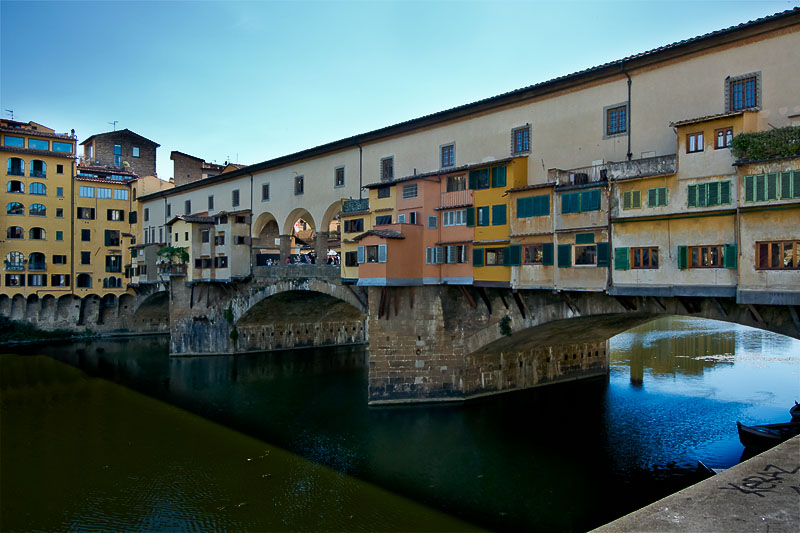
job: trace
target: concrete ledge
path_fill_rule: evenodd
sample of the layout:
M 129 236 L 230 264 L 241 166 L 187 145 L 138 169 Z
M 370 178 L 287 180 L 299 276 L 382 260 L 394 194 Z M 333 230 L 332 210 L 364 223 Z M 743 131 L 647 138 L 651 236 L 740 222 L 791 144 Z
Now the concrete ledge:
M 736 286 L 705 286 L 683 285 L 658 286 L 638 285 L 634 286 L 618 285 L 614 285 L 608 289 L 608 293 L 613 296 L 643 296 L 676 297 L 680 296 L 689 297 L 736 297 L 737 291 Z
M 779 305 L 800 305 L 800 292 L 794 291 L 777 291 L 755 290 L 739 290 L 737 293 L 737 303 L 744 304 Z
M 800 531 L 800 435 L 778 446 L 710 478 L 595 530 L 602 533 L 623 532 L 675 532 L 679 531 L 793 533 Z

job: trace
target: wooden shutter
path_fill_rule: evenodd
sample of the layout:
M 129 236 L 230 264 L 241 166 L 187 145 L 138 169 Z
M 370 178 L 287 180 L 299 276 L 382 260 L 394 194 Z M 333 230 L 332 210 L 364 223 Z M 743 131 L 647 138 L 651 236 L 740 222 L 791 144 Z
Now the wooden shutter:
M 737 244 L 726 244 L 724 248 L 724 267 L 731 269 L 737 268 Z
M 553 265 L 554 255 L 553 243 L 542 243 L 542 250 L 543 254 L 542 259 L 542 265 Z
M 499 205 L 492 205 L 492 225 L 506 225 L 506 204 L 501 204 Z
M 698 193 L 697 202 L 697 206 L 703 207 L 709 205 L 708 200 L 708 183 L 704 184 L 699 184 L 697 187 L 697 195 Z
M 387 245 L 385 244 L 382 244 L 378 245 L 378 262 L 381 263 L 386 263 L 387 261 Z
M 648 207 L 654 207 L 658 205 L 657 194 L 657 190 L 656 188 L 652 188 L 648 190 Z
M 778 173 L 771 173 L 766 175 L 767 188 L 766 199 L 769 200 L 776 200 L 778 191 Z
M 719 184 L 720 188 L 720 199 L 719 203 L 724 205 L 725 204 L 731 204 L 731 195 L 730 191 L 731 183 L 730 181 L 724 181 Z
M 475 211 L 475 207 L 470 207 L 466 209 L 466 226 L 469 227 L 474 227 L 475 225 L 475 217 L 476 213 Z
M 591 244 L 595 242 L 595 238 L 594 233 L 578 233 L 575 240 L 576 244 Z
M 503 264 L 506 266 L 517 266 L 521 265 L 521 245 L 511 245 L 504 249 L 503 258 Z
M 484 254 L 484 248 L 473 248 L 473 267 L 479 267 L 483 266 Z
M 720 204 L 719 187 L 719 183 L 717 182 L 706 184 L 708 191 L 707 196 L 707 200 L 706 205 L 711 206 L 718 205 Z
M 435 247 L 435 258 L 436 264 L 442 264 L 445 262 L 444 259 L 444 247 L 440 246 L 436 246 L 438 247 Z
M 506 187 L 506 167 L 495 167 L 491 169 L 492 174 L 491 179 L 491 187 Z
M 471 191 L 477 188 L 477 174 L 475 170 L 469 172 L 468 179 L 468 187 Z
M 678 268 L 682 270 L 687 268 L 688 258 L 688 250 L 687 246 L 678 246 L 678 256 L 677 258 Z
M 626 191 L 623 195 L 623 209 L 631 209 L 632 207 L 632 192 L 634 191 Z
M 458 246 L 452 245 L 447 245 L 447 263 L 452 264 L 458 262 Z
M 697 205 L 696 199 L 697 195 L 697 185 L 689 185 L 687 189 L 688 207 L 696 207 Z
M 794 170 L 792 176 L 792 198 L 800 198 L 800 170 Z
M 600 242 L 596 244 L 597 248 L 597 267 L 609 267 L 609 242 Z
M 755 175 L 756 189 L 756 201 L 766 201 L 766 175 Z
M 363 246 L 358 246 L 357 249 L 357 263 L 361 264 L 365 263 L 365 247 Z
M 558 244 L 558 267 L 564 268 L 571 267 L 571 244 Z
M 625 247 L 619 247 L 614 249 L 615 254 L 614 257 L 614 270 L 629 270 L 629 248 Z
M 754 197 L 754 184 L 755 176 L 749 175 L 750 176 L 745 176 L 744 181 L 745 187 L 744 202 L 753 202 L 755 198 Z
M 637 190 L 633 190 L 635 191 L 632 191 L 632 208 L 640 208 L 641 206 L 641 191 Z M 598 199 L 598 210 L 599 208 L 599 197 Z M 598 190 L 598 194 L 599 196 L 599 192 Z
M 529 212 L 529 201 L 528 203 L 529 198 L 517 198 L 516 218 L 523 218 L 531 216 Z
M 780 187 L 781 191 L 780 195 L 781 199 L 787 199 L 792 197 L 791 190 L 791 182 L 792 172 L 790 171 L 781 173 Z

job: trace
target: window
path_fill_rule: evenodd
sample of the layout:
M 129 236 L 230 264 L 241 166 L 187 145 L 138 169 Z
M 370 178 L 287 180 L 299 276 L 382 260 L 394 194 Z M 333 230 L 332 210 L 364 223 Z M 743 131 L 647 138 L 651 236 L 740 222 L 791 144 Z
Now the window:
M 611 136 L 621 134 L 627 132 L 627 105 L 625 104 L 608 107 L 605 110 L 605 136 Z
M 721 268 L 723 265 L 723 245 L 715 245 L 713 246 L 703 246 L 689 247 L 690 268 Z
M 44 229 L 39 227 L 34 227 L 29 230 L 29 240 L 46 240 L 46 233 Z
M 503 264 L 503 258 L 504 248 L 486 248 L 485 251 L 485 266 L 497 266 Z
M 89 198 L 94 198 L 95 194 L 95 190 L 94 187 L 84 186 L 80 186 L 79 191 L 79 195 L 80 197 Z
M 112 190 L 109 188 L 104 188 L 98 187 L 97 190 L 97 198 L 100 199 L 108 199 L 112 198 Z
M 235 237 L 234 235 L 234 244 L 239 245 L 245 245 L 250 244 L 247 236 L 240 235 L 236 235 Z
M 782 270 L 789 269 L 800 270 L 800 240 L 792 241 L 756 242 L 756 269 L 763 270 L 770 270 L 777 269 Z
M 491 169 L 491 187 L 506 187 L 506 167 L 495 167 Z
M 49 150 L 50 146 L 49 141 L 45 140 L 35 139 L 30 138 L 28 141 L 28 148 L 40 150 Z
M 455 144 L 449 144 L 441 146 L 440 151 L 440 160 L 441 168 L 446 168 L 450 167 L 455 166 Z
M 728 78 L 726 87 L 727 101 L 727 111 L 737 111 L 759 106 L 760 96 L 759 92 L 760 73 L 752 73 L 744 75 Z
M 13 180 L 8 182 L 7 187 L 7 192 L 10 193 L 25 194 L 25 188 L 24 184 L 20 181 Z
M 264 183 L 266 184 L 262 184 L 262 201 L 268 201 L 270 198 L 270 187 L 269 183 Z
M 6 270 L 24 270 L 24 266 L 25 262 L 24 255 L 20 252 L 16 251 L 12 251 L 6 255 L 5 264 Z
M 77 288 L 92 288 L 92 279 L 90 274 L 86 273 L 82 273 L 77 276 Z
M 428 216 L 428 221 L 427 225 L 428 229 L 436 229 L 438 226 L 438 217 L 436 216 Z
M 201 231 L 201 242 L 204 243 L 209 243 L 210 241 L 210 231 L 208 230 L 205 230 Z
M 30 164 L 30 176 L 35 177 L 46 178 L 46 162 L 39 160 L 33 160 Z
M 528 245 L 523 247 L 524 253 L 524 264 L 543 264 L 543 244 L 535 244 L 533 245 Z
M 359 246 L 359 255 L 362 259 L 365 254 L 366 261 L 359 261 L 359 263 L 363 262 L 372 263 L 383 263 L 387 262 L 387 246 L 384 244 L 380 245 Z
M 300 195 L 304 194 L 304 177 L 302 176 L 296 176 L 294 180 L 294 194 L 296 195 Z
M 451 264 L 464 263 L 468 263 L 467 256 L 467 245 L 448 245 L 447 248 L 447 263 Z
M 232 207 L 236 207 L 240 205 L 240 192 L 238 189 L 232 191 Z
M 639 247 L 635 248 L 631 248 L 630 252 L 631 256 L 631 268 L 636 269 L 656 269 L 659 267 L 658 260 L 658 247 Z
M 34 182 L 29 185 L 29 194 L 36 195 L 46 195 L 46 186 L 42 183 L 38 182 Z
M 171 216 L 171 204 L 169 203 L 167 204 L 166 205 L 166 216 L 169 217 Z
M 78 219 L 85 220 L 95 220 L 95 209 L 93 208 L 78 207 L 76 214 Z
M 732 127 L 728 127 L 724 128 L 715 130 L 715 149 L 730 148 L 733 136 L 733 131 Z
M 56 218 L 63 218 L 63 208 L 56 208 Z
M 104 245 L 110 247 L 115 247 L 120 245 L 120 230 L 105 230 L 105 234 Z
M 595 244 L 587 245 L 579 245 L 575 244 L 575 265 L 588 265 L 595 266 L 597 263 L 597 248 Z
M 25 167 L 23 159 L 13 157 L 8 159 L 7 172 L 8 175 L 17 176 L 24 176 L 24 171 Z
M 188 243 L 189 237 L 189 232 L 184 232 L 184 237 L 185 241 L 187 241 Z
M 404 199 L 416 197 L 417 195 L 417 188 L 418 190 L 417 184 L 408 184 L 403 186 L 402 192 L 402 196 Z
M 56 287 L 66 287 L 70 284 L 69 280 L 70 276 L 65 274 L 51 274 L 51 286 Z
M 441 246 L 435 246 L 433 247 L 426 247 L 426 264 L 444 264 L 444 248 Z
M 214 238 L 214 242 L 215 246 L 221 246 L 225 244 L 225 234 L 223 233 L 218 233 Z
M 4 137 L 4 145 L 11 147 L 24 148 L 24 138 L 6 135 Z
M 648 207 L 667 206 L 667 187 L 661 187 L 659 188 L 654 188 L 648 189 Z
M 388 181 L 394 179 L 394 167 L 393 163 L 394 161 L 393 157 L 387 157 L 380 160 L 380 175 L 381 181 Z
M 113 154 L 116 155 L 121 155 L 121 145 L 119 145 L 115 144 L 113 150 Z
M 46 207 L 42 204 L 32 204 L 29 208 L 29 216 L 46 216 Z
M 344 220 L 344 232 L 348 233 L 363 232 L 363 225 L 364 219 L 360 218 L 358 219 Z
M 28 286 L 46 286 L 46 275 L 40 274 L 28 274 Z
M 140 156 L 140 147 L 138 146 L 132 146 L 132 157 L 139 158 Z
M 446 191 L 451 192 L 465 190 L 467 184 L 465 175 L 458 176 L 451 176 L 447 178 Z
M 7 239 L 24 239 L 24 231 L 22 227 L 16 226 L 11 226 L 7 228 Z
M 687 194 L 688 198 L 688 207 L 701 207 L 730 204 L 730 181 L 715 182 L 692 185 L 688 186 Z
M 487 189 L 490 185 L 490 168 L 484 168 L 486 169 L 473 170 L 469 172 L 469 179 L 468 184 L 470 189 L 475 190 Z
M 24 207 L 22 203 L 16 202 L 11 202 L 7 204 L 7 215 L 24 215 Z
M 377 190 L 377 197 L 380 198 L 389 198 L 390 196 L 391 188 L 387 186 L 382 186 L 384 187 L 379 187 Z
M 516 128 L 512 130 L 511 139 L 512 146 L 511 153 L 516 154 L 528 152 L 530 151 L 530 141 L 531 127 L 529 124 L 522 127 Z
M 744 176 L 744 187 L 745 189 L 744 198 L 746 202 L 758 202 L 770 200 L 800 198 L 800 170 L 794 171 L 786 171 L 767 174 Z
M 127 201 L 129 198 L 129 191 L 124 189 L 114 189 L 114 199 L 116 200 Z
M 483 206 L 476 209 L 477 219 L 477 226 L 490 226 L 490 206 Z
M 390 215 L 383 215 L 381 216 L 377 216 L 375 226 L 381 225 L 388 225 L 392 223 L 392 216 Z
M 64 165 L 62 164 L 57 164 L 56 166 L 56 170 L 57 174 L 63 174 L 64 172 Z
M 131 224 L 136 224 L 138 215 L 136 211 L 130 211 L 128 215 L 128 222 Z
M 191 214 L 192 208 L 191 204 L 191 200 L 185 200 L 184 210 L 184 214 L 188 215 Z
M 398 223 L 401 224 L 405 224 L 407 220 L 407 215 L 403 213 L 398 215 Z
M 466 225 L 466 209 L 461 209 L 457 210 L 446 211 L 442 213 L 442 225 L 445 226 Z
M 562 194 L 562 214 L 583 212 L 596 210 L 600 209 L 601 190 L 597 189 L 592 190 Z
M 91 264 L 91 252 L 87 251 L 81 251 L 80 254 L 80 263 L 83 265 L 87 265 Z
M 70 143 L 61 142 L 57 141 L 53 141 L 52 146 L 53 151 L 65 153 L 72 153 L 73 149 L 73 145 Z M 61 171 L 56 171 L 59 173 L 63 173 L 63 166 L 59 165 L 62 169 Z
M 630 191 L 625 191 L 623 194 L 623 210 L 632 209 L 637 209 L 641 207 L 641 191 L 637 190 Z
M 700 152 L 704 150 L 704 136 L 703 132 L 696 132 L 698 133 L 687 134 L 686 141 L 686 152 L 689 153 Z
M 5 274 L 5 285 L 8 287 L 25 287 L 25 278 L 24 274 Z
M 89 229 L 81 229 L 81 241 L 83 242 L 87 242 L 91 241 L 91 230 Z
M 63 187 L 57 187 L 57 197 L 62 197 L 64 196 L 63 191 Z
M 345 252 L 345 266 L 349 267 L 353 267 L 358 266 L 357 256 L 357 252 Z
M 56 241 L 63 241 L 63 231 L 56 231 Z
M 497 205 L 492 205 L 492 225 L 505 225 L 507 222 L 506 210 L 507 206 L 504 204 Z
M 517 201 L 517 205 L 516 214 L 517 218 L 524 218 L 538 216 L 548 216 L 550 213 L 550 195 L 541 195 L 532 197 L 518 198 Z
M 67 263 L 67 255 L 53 255 L 52 257 L 52 261 L 53 265 L 66 265 Z
M 149 208 L 145 208 L 143 212 L 143 217 L 144 221 L 149 221 Z
M 341 166 L 334 169 L 334 187 L 345 187 L 345 167 Z
M 237 215 L 235 218 L 235 223 L 240 224 L 247 224 L 249 219 L 245 216 L 241 215 Z M 306 223 L 304 222 L 302 223 L 305 224 Z M 305 226 L 304 224 L 304 228 L 305 228 Z

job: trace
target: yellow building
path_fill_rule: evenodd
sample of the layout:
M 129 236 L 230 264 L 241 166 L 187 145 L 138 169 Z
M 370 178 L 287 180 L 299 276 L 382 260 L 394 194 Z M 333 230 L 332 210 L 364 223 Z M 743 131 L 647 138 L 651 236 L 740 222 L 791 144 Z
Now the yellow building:
M 4 209 L 1 216 L 4 237 L 0 237 L 0 252 L 4 259 L 1 294 L 11 297 L 18 294 L 26 297 L 50 295 L 60 296 L 72 290 L 75 276 L 70 255 L 72 232 L 72 219 L 70 215 L 70 199 L 72 195 L 72 178 L 75 167 L 75 150 L 76 140 L 74 134 L 57 134 L 54 130 L 33 122 L 25 123 L 3 119 L 0 123 L 2 138 L 0 149 L 4 163 L 3 174 Z

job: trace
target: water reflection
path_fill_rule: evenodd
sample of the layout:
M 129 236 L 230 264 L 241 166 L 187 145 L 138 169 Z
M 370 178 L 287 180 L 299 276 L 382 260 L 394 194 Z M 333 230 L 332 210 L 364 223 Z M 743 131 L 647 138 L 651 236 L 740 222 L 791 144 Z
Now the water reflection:
M 431 405 L 371 409 L 366 406 L 367 359 L 364 349 L 348 348 L 217 357 L 167 358 L 165 340 L 156 338 L 88 343 L 66 347 L 48 347 L 46 352 L 96 375 L 115 380 L 267 442 L 275 443 L 319 463 L 377 484 L 494 530 L 545 529 L 586 531 L 693 483 L 696 459 L 724 468 L 738 461 L 742 449 L 736 435 L 735 420 L 751 423 L 783 420 L 795 396 L 800 397 L 800 341 L 735 325 L 683 318 L 667 318 L 648 324 L 612 338 L 610 378 L 543 388 L 453 405 Z

